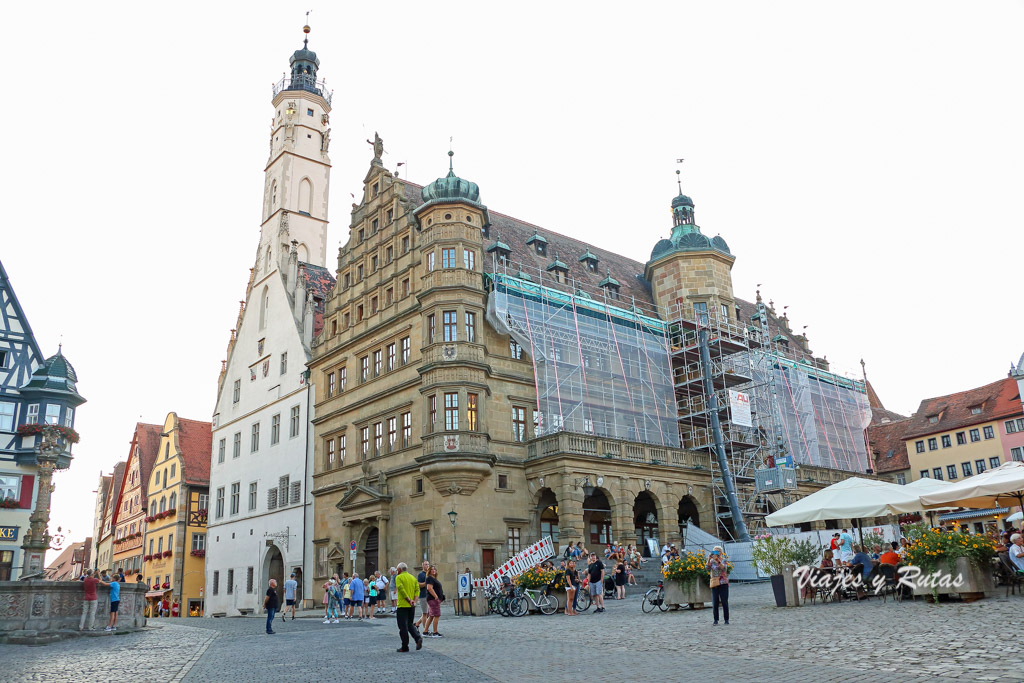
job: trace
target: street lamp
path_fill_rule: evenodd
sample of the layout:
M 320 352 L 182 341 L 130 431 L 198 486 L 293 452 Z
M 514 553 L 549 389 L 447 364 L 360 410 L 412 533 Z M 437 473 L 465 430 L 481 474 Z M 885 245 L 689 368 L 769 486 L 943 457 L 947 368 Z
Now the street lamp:
M 457 616 L 459 612 L 458 606 L 459 604 L 458 583 L 459 572 L 458 567 L 459 558 L 457 550 L 457 513 L 453 508 L 447 513 L 453 529 L 454 566 L 456 578 L 454 587 L 456 598 L 455 612 Z
M 576 488 L 582 488 L 585 497 L 589 497 L 593 495 L 595 490 L 594 486 L 590 484 L 589 480 L 589 476 L 579 479 L 575 479 L 574 483 Z

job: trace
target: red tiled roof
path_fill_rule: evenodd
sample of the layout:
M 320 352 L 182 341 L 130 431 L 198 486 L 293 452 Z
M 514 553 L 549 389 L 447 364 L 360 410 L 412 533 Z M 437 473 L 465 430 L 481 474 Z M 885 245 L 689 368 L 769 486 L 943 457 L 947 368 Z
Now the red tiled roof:
M 182 475 L 185 482 L 192 485 L 209 486 L 212 445 L 212 426 L 210 422 L 199 421 L 182 418 L 178 418 L 178 430 L 177 443 L 182 459 Z
M 305 288 L 312 293 L 314 300 L 314 321 L 313 338 L 317 337 L 321 332 L 324 326 L 324 315 L 326 302 L 337 280 L 326 268 L 303 262 L 299 262 L 299 274 L 303 279 Z
M 148 509 L 147 494 L 148 484 L 158 453 L 163 427 L 159 425 L 137 423 L 135 435 L 138 447 L 139 459 L 139 469 L 142 482 L 140 500 L 142 509 Z
M 909 418 L 885 423 L 874 424 L 867 429 L 869 446 L 876 473 L 886 473 L 909 469 L 909 457 L 904 438 L 907 430 L 911 423 Z
M 948 395 L 922 400 L 917 412 L 909 419 L 911 423 L 904 438 L 910 438 L 938 433 L 1022 414 L 1022 409 L 1017 382 L 1011 378 L 1005 378 L 996 382 L 980 387 Z M 974 407 L 981 407 L 981 412 L 977 414 L 971 413 Z M 933 416 L 938 417 L 938 421 L 933 424 L 928 419 Z
M 110 519 L 113 527 L 113 519 L 115 511 L 119 505 L 119 499 L 122 488 L 122 484 L 127 466 L 126 460 L 115 464 L 111 477 L 111 486 L 108 497 L 104 520 Z

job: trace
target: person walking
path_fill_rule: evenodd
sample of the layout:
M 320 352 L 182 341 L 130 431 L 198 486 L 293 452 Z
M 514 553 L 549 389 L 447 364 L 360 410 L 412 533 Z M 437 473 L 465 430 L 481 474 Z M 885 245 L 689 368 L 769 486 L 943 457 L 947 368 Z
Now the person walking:
M 566 601 L 566 606 L 564 612 L 567 615 L 577 615 L 577 598 L 580 587 L 580 580 L 576 568 L 576 560 L 571 558 L 568 562 L 565 571 Z
M 398 570 L 394 567 L 391 567 L 389 571 L 389 594 L 391 605 L 391 613 L 393 614 L 397 613 L 397 597 L 395 579 Z
M 600 614 L 605 611 L 604 607 L 603 586 L 605 575 L 605 565 L 600 561 L 595 553 L 591 552 L 588 568 L 589 592 L 595 606 L 595 614 Z
M 295 619 L 295 610 L 297 585 L 296 574 L 292 573 L 289 579 L 285 581 L 284 587 L 285 591 L 285 609 L 282 617 L 282 621 L 286 620 L 288 608 L 290 607 L 293 622 Z
M 87 630 L 91 631 L 95 630 L 95 619 L 98 599 L 96 587 L 100 582 L 92 576 L 94 570 L 90 569 L 86 569 L 82 581 L 84 594 L 83 596 L 82 613 L 79 630 L 83 631 Z M 89 625 L 89 629 L 86 629 L 86 624 L 87 620 Z
M 358 573 L 353 572 L 350 583 L 351 591 L 351 606 L 358 609 L 358 620 L 361 621 L 363 617 L 364 585 L 362 581 L 359 577 Z
M 725 625 L 729 625 L 729 613 L 728 598 L 729 594 L 728 561 L 721 546 L 714 546 L 713 550 L 708 559 L 706 567 L 709 572 L 713 603 L 713 625 L 719 625 L 719 608 L 721 604 Z
M 268 589 L 264 601 L 264 606 L 267 615 L 266 622 L 266 634 L 275 634 L 276 632 L 272 629 L 272 625 L 274 618 L 279 606 L 278 596 L 276 588 L 278 582 L 274 579 L 270 579 Z
M 339 615 L 341 603 L 341 593 L 336 581 L 333 577 L 326 585 L 325 599 L 328 600 L 325 615 L 324 624 L 335 624 L 339 623 Z
M 409 573 L 407 564 L 403 562 L 397 565 L 394 583 L 396 587 L 397 599 L 397 608 L 396 619 L 400 635 L 401 645 L 396 652 L 409 652 L 409 638 L 412 637 L 416 644 L 417 651 L 422 648 L 423 639 L 413 622 L 415 614 L 415 606 L 419 593 L 418 580 Z
M 117 580 L 117 576 L 115 573 L 110 580 L 104 582 L 110 587 L 110 615 L 108 625 L 104 630 L 108 632 L 112 631 L 116 631 L 120 598 L 119 594 L 120 590 L 120 584 Z
M 378 596 L 376 577 L 373 573 L 368 578 L 367 584 L 368 606 L 367 612 L 369 620 L 374 620 L 377 609 L 377 594 Z
M 438 624 L 441 613 L 441 604 L 445 599 L 442 585 L 438 578 L 438 571 L 436 566 L 431 566 L 426 580 L 428 595 L 427 601 L 428 607 L 428 616 L 423 631 L 423 636 L 436 637 L 444 637 L 438 631 Z M 431 625 L 433 630 L 430 632 Z
M 419 599 L 419 604 L 421 615 L 417 622 L 417 627 L 425 629 L 425 623 L 428 611 L 427 599 L 426 580 L 429 574 L 430 562 L 425 560 L 422 562 L 422 571 L 418 574 L 417 579 L 420 588 Z
M 387 614 L 387 600 L 390 581 L 385 573 L 379 571 L 375 572 L 377 588 L 377 614 Z

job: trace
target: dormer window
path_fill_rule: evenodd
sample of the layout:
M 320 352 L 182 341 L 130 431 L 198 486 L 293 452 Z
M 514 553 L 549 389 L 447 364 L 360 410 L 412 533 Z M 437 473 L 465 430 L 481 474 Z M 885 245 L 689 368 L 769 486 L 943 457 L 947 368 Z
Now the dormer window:
M 536 254 L 540 256 L 546 256 L 547 240 L 536 231 L 531 237 L 527 239 L 526 244 L 528 246 L 532 245 Z
M 931 415 L 933 416 L 928 416 L 928 420 L 929 424 L 936 424 L 939 420 L 939 416 L 937 415 Z
M 980 404 L 976 406 L 972 406 L 970 409 L 972 415 L 977 415 L 982 413 L 983 408 Z
M 489 254 L 494 253 L 497 257 L 498 262 L 503 265 L 507 265 L 511 252 L 511 250 L 509 246 L 501 241 L 500 233 L 498 234 L 494 243 L 493 243 L 485 250 Z
M 608 298 L 614 300 L 618 300 L 620 295 L 620 283 L 610 275 L 610 270 L 606 270 L 606 277 L 599 283 L 599 287 L 603 289 Z
M 561 284 L 565 284 L 568 276 L 568 268 L 565 263 L 561 262 L 557 254 L 555 254 L 554 259 L 548 266 L 546 270 L 552 273 L 556 281 Z
M 580 256 L 578 260 L 583 263 L 589 272 L 598 273 L 598 257 L 591 252 L 590 253 L 589 247 L 582 256 Z

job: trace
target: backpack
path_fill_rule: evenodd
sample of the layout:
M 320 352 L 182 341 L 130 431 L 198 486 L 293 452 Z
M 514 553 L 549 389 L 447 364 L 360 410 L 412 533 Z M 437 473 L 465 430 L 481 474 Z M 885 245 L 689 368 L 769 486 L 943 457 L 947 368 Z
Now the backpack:
M 565 551 L 563 553 L 563 558 L 565 559 L 569 559 L 572 553 L 572 548 L 570 547 L 566 547 Z

